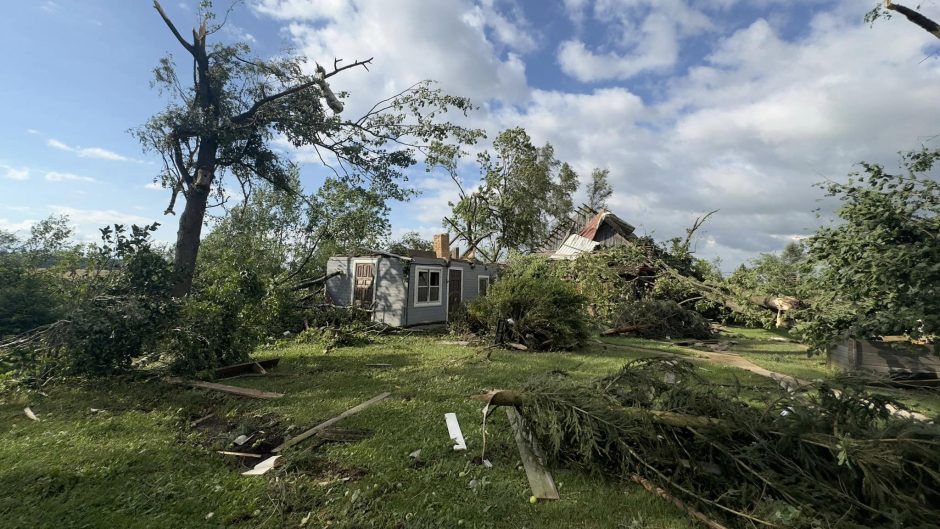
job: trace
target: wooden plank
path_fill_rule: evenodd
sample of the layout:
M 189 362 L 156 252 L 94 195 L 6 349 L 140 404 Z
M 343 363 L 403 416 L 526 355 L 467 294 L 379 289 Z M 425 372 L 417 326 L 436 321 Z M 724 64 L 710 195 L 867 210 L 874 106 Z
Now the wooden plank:
M 216 379 L 220 379 L 247 373 L 257 372 L 256 364 L 265 370 L 272 369 L 278 365 L 280 358 L 273 358 L 271 359 L 261 360 L 221 367 L 216 369 L 211 372 L 211 376 Z
M 456 445 L 452 446 L 454 450 L 466 450 L 467 447 L 455 413 L 445 413 L 445 419 L 449 435 Z
M 547 499 L 556 500 L 560 498 L 555 485 L 553 478 L 540 459 L 541 452 L 536 441 L 529 431 L 524 426 L 522 418 L 514 407 L 506 407 L 506 412 L 513 430 L 520 455 L 532 493 L 538 499 Z
M 283 397 L 285 395 L 281 393 L 267 392 L 253 389 L 201 381 L 183 379 L 175 377 L 164 379 L 169 383 L 219 391 L 247 397 L 263 399 L 274 399 Z
M 286 441 L 271 451 L 276 454 L 289 447 L 301 442 L 345 418 L 355 414 L 390 396 L 391 392 L 385 392 L 346 411 L 335 417 L 317 425 L 298 435 Z
M 220 450 L 216 452 L 222 455 L 242 457 L 251 458 L 257 458 L 259 459 L 263 457 L 263 455 L 244 452 L 230 451 Z

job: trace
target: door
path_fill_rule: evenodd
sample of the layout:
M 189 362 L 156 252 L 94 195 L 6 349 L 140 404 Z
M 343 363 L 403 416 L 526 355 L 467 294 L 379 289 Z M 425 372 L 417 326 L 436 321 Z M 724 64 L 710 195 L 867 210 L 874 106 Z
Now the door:
M 448 320 L 452 316 L 454 312 L 460 305 L 462 301 L 462 285 L 463 273 L 461 269 L 450 269 L 448 279 Z
M 355 263 L 354 290 L 352 304 L 359 307 L 371 308 L 374 301 L 374 295 L 375 267 L 374 263 Z

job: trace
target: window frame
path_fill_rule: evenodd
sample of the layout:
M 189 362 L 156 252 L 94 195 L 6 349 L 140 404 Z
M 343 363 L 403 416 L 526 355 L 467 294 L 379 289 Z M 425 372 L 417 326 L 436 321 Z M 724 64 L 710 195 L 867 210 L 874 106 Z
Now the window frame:
M 478 283 L 477 288 L 477 296 L 479 297 L 485 295 L 485 293 L 481 293 L 480 284 L 481 280 L 485 279 L 487 284 L 486 291 L 488 291 L 492 283 L 491 275 L 479 275 L 477 278 Z
M 443 303 L 443 267 L 437 266 L 416 266 L 414 273 L 414 299 L 413 306 L 418 307 L 426 307 L 441 306 Z M 436 301 L 419 301 L 419 290 L 421 287 L 419 277 L 422 272 L 428 272 L 428 300 L 431 298 L 430 293 L 432 288 L 438 289 L 438 300 Z M 438 273 L 438 284 L 435 286 L 431 284 L 431 274 Z

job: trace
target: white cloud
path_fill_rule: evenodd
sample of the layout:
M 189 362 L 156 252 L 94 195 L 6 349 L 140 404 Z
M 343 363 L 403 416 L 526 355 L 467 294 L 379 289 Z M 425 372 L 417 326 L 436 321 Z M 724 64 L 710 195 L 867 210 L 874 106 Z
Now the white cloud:
M 49 207 L 56 215 L 65 215 L 69 217 L 71 221 L 77 224 L 82 224 L 100 227 L 117 223 L 127 225 L 133 224 L 142 225 L 153 223 L 156 219 L 150 218 L 109 209 L 108 210 L 94 209 L 83 209 L 66 206 L 50 205 Z
M 143 186 L 145 189 L 152 190 L 162 190 L 164 189 L 161 183 L 159 182 L 153 181 L 148 183 Z
M 45 173 L 45 179 L 48 181 L 57 182 L 72 181 L 95 182 L 95 178 L 78 175 L 72 173 L 53 171 Z
M 678 60 L 681 39 L 713 29 L 713 24 L 707 15 L 689 6 L 682 0 L 602 0 L 594 5 L 594 18 L 611 26 L 620 37 L 607 45 L 608 50 L 590 50 L 583 41 L 575 39 L 564 41 L 558 48 L 558 60 L 563 72 L 583 82 L 591 82 L 615 79 L 629 79 L 644 72 L 669 70 Z M 566 2 L 566 8 L 575 22 L 580 24 L 585 6 L 579 2 Z
M 80 157 L 100 159 L 114 161 L 137 161 L 130 158 L 100 147 L 87 147 L 71 146 L 53 138 L 47 139 L 47 145 L 56 149 L 76 154 Z
M 0 170 L 2 170 L 6 179 L 17 181 L 24 181 L 29 179 L 30 175 L 29 169 L 24 167 L 18 168 L 0 164 Z
M 35 129 L 29 128 L 27 128 L 26 131 L 29 134 L 33 135 L 37 135 L 41 134 L 41 132 Z
M 721 16 L 735 0 L 687 3 L 676 0 L 602 0 L 593 4 L 570 0 L 565 3 L 571 16 L 607 18 L 619 37 L 603 46 L 588 46 L 578 34 L 562 36 L 559 51 L 564 72 L 584 81 L 628 79 L 653 71 L 674 73 L 671 77 L 644 77 L 642 83 L 617 83 L 602 89 L 578 86 L 570 91 L 529 87 L 523 54 L 477 18 L 483 4 L 457 0 L 434 2 L 403 1 L 392 10 L 370 0 L 336 1 L 320 4 L 323 12 L 300 0 L 263 0 L 255 8 L 288 23 L 288 31 L 302 52 L 327 64 L 333 56 L 352 58 L 375 56 L 372 72 L 346 72 L 335 80 L 336 87 L 352 92 L 348 113 L 423 78 L 439 79 L 445 91 L 469 96 L 485 107 L 470 122 L 487 129 L 490 138 L 504 128 L 523 125 L 536 143 L 552 142 L 558 155 L 586 177 L 593 167 L 609 167 L 615 192 L 609 204 L 641 232 L 662 239 L 682 234 L 696 217 L 714 209 L 720 210 L 704 227 L 698 250 L 702 257 L 722 256 L 728 268 L 759 252 L 780 250 L 785 242 L 812 232 L 820 221 L 812 213 L 820 205 L 824 215 L 833 207 L 812 184 L 827 178 L 839 179 L 863 159 L 895 165 L 896 153 L 936 134 L 934 87 L 940 85 L 940 60 L 924 60 L 931 37 L 901 20 L 869 27 L 860 21 L 862 10 L 854 2 L 827 3 L 813 15 L 805 14 L 799 38 L 782 32 L 771 16 L 731 31 Z M 426 236 L 435 232 L 457 190 L 445 175 L 433 175 L 415 181 L 424 194 L 396 211 L 394 218 L 407 218 L 409 223 L 392 229 L 396 235 L 420 226 Z M 678 73 L 674 67 L 688 43 L 707 47 L 705 59 Z M 314 153 L 304 151 L 303 160 L 318 164 Z M 776 0 L 762 0 L 757 9 Z
M 5 218 L 0 218 L 0 230 L 11 232 L 15 234 L 21 234 L 28 233 L 32 227 L 37 222 L 34 220 L 12 221 Z

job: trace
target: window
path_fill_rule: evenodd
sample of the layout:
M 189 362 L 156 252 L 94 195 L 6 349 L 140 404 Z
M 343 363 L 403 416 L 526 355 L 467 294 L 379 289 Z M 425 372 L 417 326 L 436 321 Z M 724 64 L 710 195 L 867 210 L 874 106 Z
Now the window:
M 428 268 L 416 268 L 417 277 L 415 305 L 441 305 L 441 270 Z
M 490 276 L 478 276 L 478 295 L 483 297 L 487 293 L 490 282 Z

